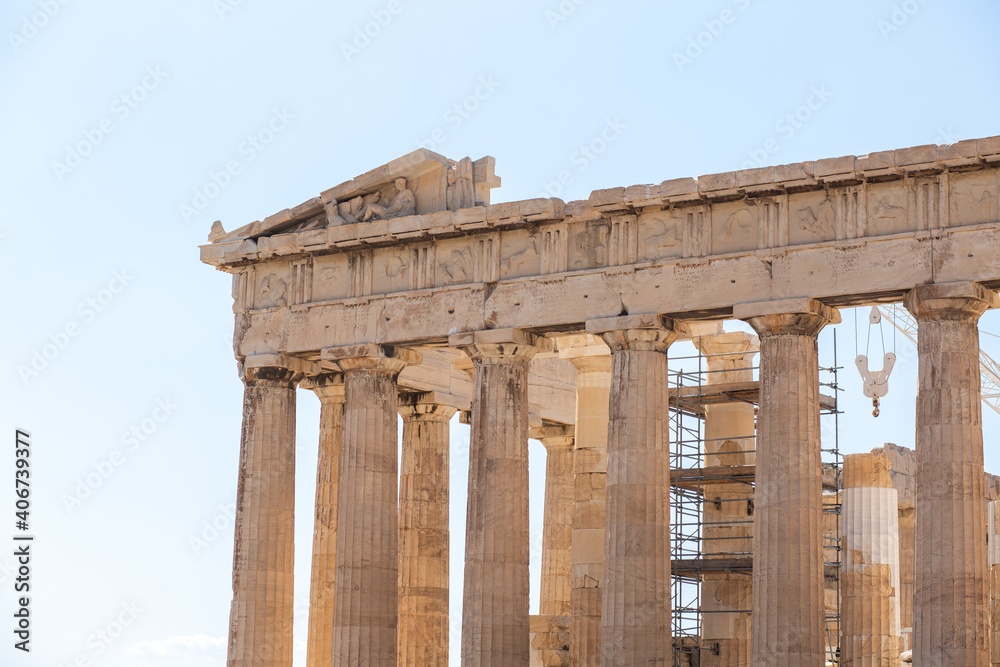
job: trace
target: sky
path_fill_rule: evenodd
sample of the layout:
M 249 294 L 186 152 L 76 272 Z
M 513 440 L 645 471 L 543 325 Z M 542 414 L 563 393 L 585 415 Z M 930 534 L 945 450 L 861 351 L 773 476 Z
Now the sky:
M 583 0 L 489 3 L 417 0 L 335 3 L 247 0 L 8 0 L 0 5 L 0 263 L 7 302 L 0 381 L 0 428 L 10 444 L 18 427 L 31 433 L 32 651 L 18 651 L 8 630 L 0 644 L 0 665 L 213 666 L 225 665 L 242 396 L 232 345 L 231 280 L 198 260 L 214 220 L 230 230 L 289 207 L 421 146 L 455 159 L 493 155 L 503 183 L 493 202 L 546 196 L 585 200 L 592 190 L 768 165 L 997 135 L 1000 5 L 982 1 L 876 0 L 814 3 L 747 0 L 649 3 Z M 843 322 L 820 335 L 821 362 L 832 366 L 834 328 L 842 381 L 839 445 L 844 452 L 866 451 L 887 441 L 912 447 L 917 355 L 896 335 L 898 360 L 877 420 L 851 361 L 861 348 L 879 368 L 883 339 L 892 346 L 892 328 L 868 329 L 867 312 L 844 311 Z M 296 664 L 303 666 L 319 405 L 312 393 L 299 391 L 297 411 Z M 468 429 L 455 421 L 452 430 L 452 663 L 458 659 Z M 532 604 L 536 608 L 544 448 L 531 442 Z M 14 453 L 0 455 L 1 497 L 11 523 L 0 539 L 14 536 Z M 14 613 L 13 546 L 0 549 L 0 614 Z M 1000 472 L 996 443 L 1000 414 L 983 409 L 987 470 Z M 981 320 L 983 349 L 999 356 L 1000 314 L 989 313 Z

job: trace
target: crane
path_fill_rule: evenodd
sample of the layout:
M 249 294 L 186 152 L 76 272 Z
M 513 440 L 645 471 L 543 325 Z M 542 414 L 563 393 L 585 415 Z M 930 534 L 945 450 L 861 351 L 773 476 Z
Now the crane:
M 1000 365 L 984 351 L 980 350 L 981 388 L 981 398 L 985 405 L 1000 414 Z M 889 304 L 877 306 L 881 313 L 899 332 L 916 345 L 918 328 L 916 320 L 908 310 L 900 304 Z

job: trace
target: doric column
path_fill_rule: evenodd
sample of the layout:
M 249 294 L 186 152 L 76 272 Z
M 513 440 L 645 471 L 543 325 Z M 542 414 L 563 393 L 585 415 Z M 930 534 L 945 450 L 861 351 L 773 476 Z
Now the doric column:
M 991 655 L 990 666 L 995 667 L 1000 666 L 1000 522 L 1000 500 L 989 500 L 987 504 L 988 559 L 990 590 L 990 617 Z
M 574 470 L 575 480 L 571 558 L 570 663 L 582 667 L 597 667 L 601 660 L 601 625 L 606 517 L 607 446 L 612 360 L 610 351 L 600 338 L 591 334 L 559 338 L 559 356 L 575 365 L 577 379 Z
M 399 629 L 398 666 L 448 666 L 449 646 L 449 423 L 457 408 L 442 403 L 435 393 L 402 396 L 399 410 L 404 420 L 400 477 L 399 572 Z
M 605 545 L 605 577 L 602 620 L 602 665 L 672 665 L 670 550 L 669 435 L 667 349 L 676 337 L 673 322 L 660 317 L 639 315 L 587 322 L 587 332 L 600 333 L 612 352 L 612 380 L 609 416 L 607 491 L 607 525 Z
M 915 508 L 911 505 L 907 504 L 898 506 L 897 513 L 900 547 L 899 551 L 900 569 L 900 586 L 899 591 L 902 650 L 913 650 L 913 594 L 915 574 Z
M 985 310 L 997 306 L 998 296 L 975 282 L 920 285 L 908 293 L 904 303 L 918 322 L 919 377 L 916 413 L 916 532 L 913 659 L 915 664 L 959 666 L 988 664 L 990 657 L 985 501 L 978 330 L 977 321 Z
M 489 666 L 527 666 L 529 661 L 528 415 L 527 380 L 529 361 L 540 347 L 551 349 L 551 342 L 519 330 L 492 330 L 451 335 L 449 343 L 460 348 L 473 360 L 474 372 L 470 443 L 470 462 L 463 602 L 462 664 L 471 667 Z
M 541 441 L 547 452 L 546 466 L 539 613 L 543 615 L 566 615 L 570 614 L 571 594 L 571 562 L 572 522 L 574 506 L 574 430 L 572 426 L 548 426 L 531 429 L 530 437 Z
M 265 665 L 291 667 L 293 651 L 293 614 L 295 423 L 295 390 L 304 373 L 283 366 L 244 367 L 243 376 L 245 390 L 236 517 L 233 580 L 234 595 L 231 608 L 228 653 L 228 667 L 247 667 Z
M 892 484 L 888 458 L 877 450 L 870 454 L 855 454 L 846 456 L 843 463 L 843 475 L 841 534 L 843 559 L 841 567 L 841 664 L 847 667 L 898 667 L 902 644 L 899 619 L 899 569 L 898 494 Z
M 377 345 L 360 345 L 322 350 L 322 359 L 337 362 L 345 377 L 344 437 L 341 457 L 334 607 L 332 664 L 336 667 L 378 666 L 395 665 L 397 660 L 398 569 L 397 400 L 396 378 L 407 363 L 417 363 L 420 355 L 403 349 Z
M 812 299 L 792 299 L 780 301 L 737 305 L 733 316 L 748 321 L 760 338 L 760 397 L 756 449 L 751 650 L 752 666 L 788 665 L 822 665 L 825 661 L 824 577 L 819 382 L 817 336 L 826 324 L 839 322 L 839 312 Z
M 330 373 L 306 379 L 301 386 L 314 391 L 321 403 L 321 407 L 311 574 L 307 650 L 307 667 L 329 667 L 332 653 L 333 614 L 337 523 L 337 506 L 339 495 L 339 482 L 340 460 L 343 437 L 344 393 L 344 380 L 341 374 Z
M 713 649 L 701 653 L 701 664 L 705 667 L 745 667 L 750 664 L 750 646 L 752 577 L 747 573 L 706 573 L 701 580 L 702 644 Z M 746 557 L 752 553 L 753 485 L 747 484 L 706 484 L 703 488 L 705 500 L 712 501 L 704 504 L 703 554 L 706 558 Z M 754 466 L 755 407 L 745 401 L 705 405 L 705 466 Z M 757 337 L 743 332 L 694 335 L 693 341 L 707 357 L 707 385 L 714 385 L 753 381 L 753 363 L 760 346 Z

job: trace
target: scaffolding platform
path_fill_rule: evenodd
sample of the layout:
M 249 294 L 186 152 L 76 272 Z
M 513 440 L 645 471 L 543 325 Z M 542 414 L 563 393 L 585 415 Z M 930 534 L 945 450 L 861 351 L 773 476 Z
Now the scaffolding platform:
M 746 382 L 724 383 L 674 387 L 669 392 L 670 406 L 692 416 L 705 417 L 705 406 L 737 402 L 759 404 L 760 385 L 759 381 Z M 836 410 L 836 397 L 820 393 L 820 404 L 821 410 Z
M 755 480 L 756 465 L 744 465 L 742 466 L 714 466 L 671 470 L 670 474 L 671 486 L 696 491 L 703 491 L 702 487 L 708 485 L 740 484 L 750 486 Z M 834 475 L 825 474 L 823 480 L 823 490 L 838 491 L 838 486 Z
M 671 561 L 671 575 L 679 577 L 687 577 L 694 579 L 706 574 L 743 573 L 749 576 L 753 569 L 753 559 L 750 555 L 742 557 L 725 557 L 691 558 L 675 560 Z M 827 580 L 839 580 L 839 566 L 834 563 L 824 563 L 824 575 Z

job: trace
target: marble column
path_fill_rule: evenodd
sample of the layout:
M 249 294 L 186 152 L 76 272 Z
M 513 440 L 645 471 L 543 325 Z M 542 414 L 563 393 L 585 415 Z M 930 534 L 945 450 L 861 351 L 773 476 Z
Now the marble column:
M 910 504 L 898 506 L 897 512 L 900 546 L 899 556 L 900 564 L 900 588 L 899 592 L 901 633 L 903 650 L 912 650 L 913 646 L 912 638 L 913 634 L 913 595 L 915 576 L 915 508 Z
M 756 449 L 751 650 L 751 665 L 762 667 L 773 665 L 821 665 L 825 664 L 824 574 L 819 382 L 817 336 L 826 324 L 840 322 L 839 312 L 813 299 L 791 299 L 764 303 L 741 304 L 734 308 L 734 316 L 749 322 L 760 338 L 760 397 Z
M 607 446 L 612 360 L 609 349 L 600 338 L 591 334 L 559 338 L 559 356 L 574 364 L 577 380 L 574 470 L 575 478 L 571 557 L 570 648 L 570 664 L 582 667 L 599 667 L 601 660 L 601 623 L 604 570 L 604 545 L 606 533 L 606 500 Z
M 673 322 L 660 317 L 639 315 L 587 322 L 587 332 L 600 333 L 612 352 L 612 379 L 609 412 L 607 492 L 607 524 L 605 544 L 605 579 L 602 616 L 602 665 L 672 665 L 670 545 L 669 435 L 667 349 L 676 337 Z
M 398 663 L 400 667 L 447 666 L 449 653 L 449 449 L 450 421 L 457 409 L 441 403 L 434 393 L 402 396 L 399 409 L 404 421 L 403 429 L 399 508 L 400 515 L 399 536 L 400 563 L 399 568 L 399 632 Z
M 702 667 L 745 667 L 750 664 L 750 650 L 752 577 L 747 573 L 705 573 L 701 582 L 702 644 L 717 649 L 701 653 Z M 707 558 L 748 556 L 752 553 L 753 485 L 728 483 L 704 485 L 704 498 L 709 501 L 704 506 L 703 554 Z M 753 466 L 755 462 L 755 407 L 752 403 L 736 402 L 705 405 L 705 466 Z M 759 349 L 759 341 L 755 336 L 743 332 L 719 333 L 694 336 L 693 341 L 706 357 L 707 385 L 752 382 L 754 360 Z
M 841 664 L 847 667 L 898 667 L 902 644 L 900 633 L 898 494 L 892 483 L 888 458 L 877 450 L 869 454 L 854 454 L 846 456 L 843 463 L 841 538 L 843 557 L 841 568 Z
M 551 341 L 519 330 L 492 330 L 451 335 L 448 342 L 464 351 L 474 363 L 474 381 L 471 416 L 470 463 L 463 603 L 462 664 L 469 667 L 492 666 L 515 667 L 528 665 L 530 652 L 529 621 L 528 422 L 527 378 L 529 361 L 541 347 L 551 350 Z
M 335 567 L 340 460 L 343 437 L 344 393 L 344 380 L 341 374 L 331 373 L 306 379 L 301 385 L 318 395 L 321 404 L 320 425 L 311 574 L 306 667 L 327 667 L 331 664 Z
M 344 437 L 341 455 L 334 605 L 332 666 L 354 667 L 395 665 L 397 660 L 398 570 L 398 452 L 397 436 L 398 404 L 396 378 L 406 364 L 419 362 L 419 354 L 402 349 L 379 345 L 361 345 L 323 350 L 323 360 L 336 362 L 344 373 L 345 383 Z
M 975 282 L 919 285 L 907 294 L 904 304 L 918 322 L 919 377 L 916 413 L 916 534 L 913 653 L 914 664 L 961 666 L 989 664 L 990 654 L 985 500 L 978 329 L 978 319 L 986 309 L 997 307 L 998 296 Z
M 243 375 L 245 389 L 235 532 L 233 579 L 234 594 L 231 608 L 227 664 L 231 667 L 272 666 L 291 667 L 293 656 L 293 619 L 295 419 L 295 390 L 303 376 L 301 372 L 279 367 L 245 368 Z
M 549 426 L 531 429 L 529 437 L 540 440 L 547 451 L 546 466 L 539 613 L 543 615 L 569 615 L 571 603 L 571 564 L 572 522 L 574 507 L 574 430 L 572 426 Z
M 1000 667 L 1000 522 L 1000 500 L 987 500 L 988 561 L 990 590 L 990 625 L 989 632 L 991 639 L 991 667 Z

